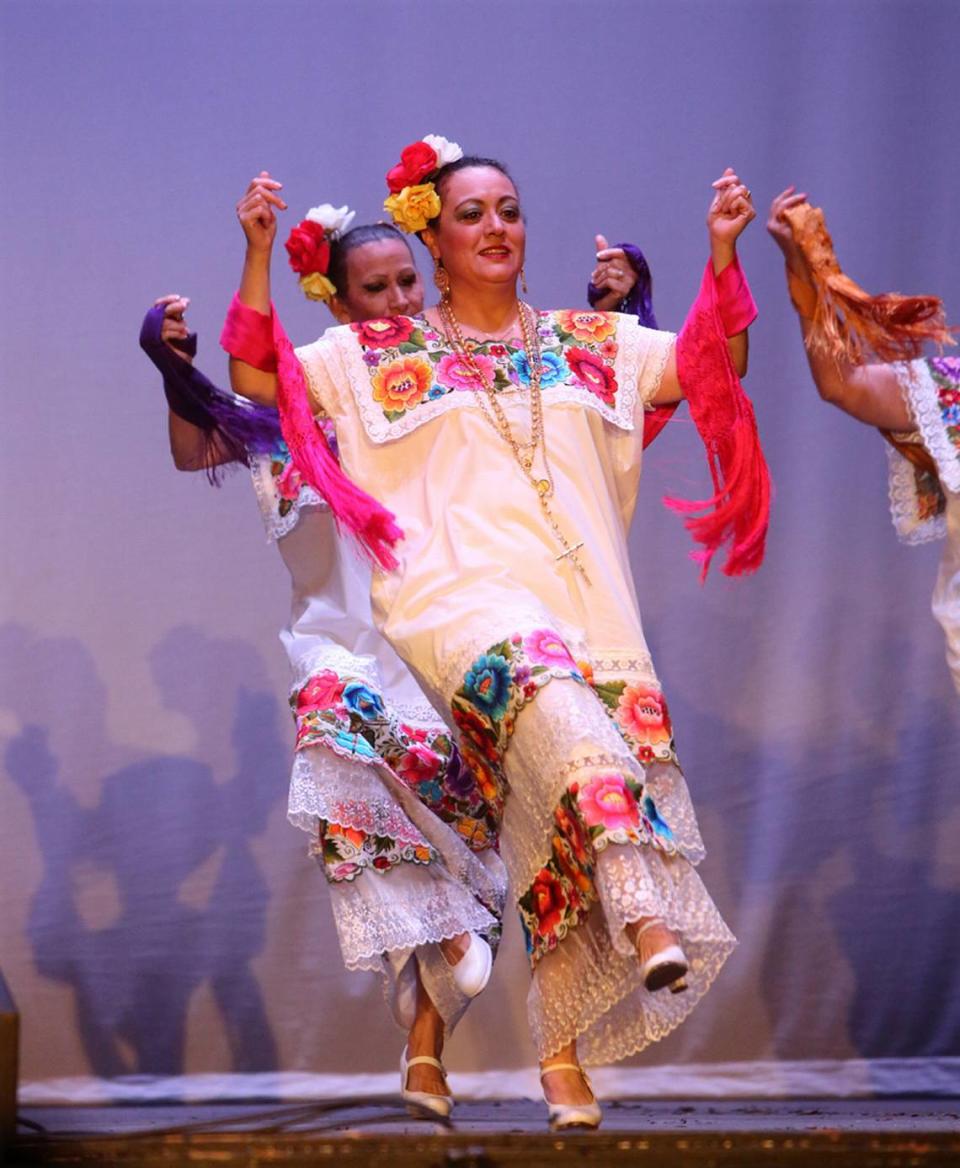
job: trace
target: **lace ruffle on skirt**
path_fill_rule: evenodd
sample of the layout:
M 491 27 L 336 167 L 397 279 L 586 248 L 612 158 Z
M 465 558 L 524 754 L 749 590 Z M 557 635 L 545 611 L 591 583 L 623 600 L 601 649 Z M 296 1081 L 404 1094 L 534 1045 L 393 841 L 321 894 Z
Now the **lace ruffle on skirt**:
M 549 1056 L 575 1038 L 582 1061 L 594 1065 L 622 1059 L 670 1033 L 690 1012 L 718 974 L 735 942 L 692 866 L 703 856 L 703 847 L 687 787 L 677 766 L 660 763 L 643 772 L 592 690 L 571 681 L 552 680 L 522 712 L 504 762 L 510 789 L 503 825 L 503 855 L 524 916 L 524 892 L 535 906 L 524 926 L 532 919 L 551 936 L 535 964 L 528 1004 L 532 1033 L 541 1059 Z M 648 917 L 660 917 L 678 934 L 691 964 L 684 994 L 650 993 L 641 984 L 639 964 L 625 931 L 627 924 Z M 562 810 L 572 791 L 584 816 L 585 795 L 609 796 L 604 834 L 594 837 L 595 861 L 584 861 L 564 884 Z M 643 816 L 629 794 L 639 778 L 657 807 Z M 591 871 L 588 888 L 575 883 Z

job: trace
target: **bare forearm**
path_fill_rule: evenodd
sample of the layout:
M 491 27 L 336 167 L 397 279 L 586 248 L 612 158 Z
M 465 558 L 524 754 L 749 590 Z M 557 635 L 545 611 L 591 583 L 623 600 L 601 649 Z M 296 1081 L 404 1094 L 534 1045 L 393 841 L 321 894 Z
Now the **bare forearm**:
M 270 251 L 248 247 L 246 251 L 238 295 L 242 303 L 266 316 L 271 312 Z
M 168 430 L 171 454 L 176 468 L 182 471 L 194 471 L 206 469 L 232 461 L 228 453 L 215 444 L 208 443 L 202 430 L 168 409 Z
M 811 321 L 801 315 L 800 320 L 809 367 L 820 397 L 865 424 L 899 432 L 907 432 L 916 429 L 908 411 L 893 367 L 885 364 L 854 366 L 846 362 L 837 362 L 832 357 L 815 350 L 811 351 L 806 344 L 811 328 Z
M 229 358 L 229 371 L 231 387 L 236 394 L 265 406 L 277 406 L 277 377 L 275 373 L 265 372 L 234 357 Z

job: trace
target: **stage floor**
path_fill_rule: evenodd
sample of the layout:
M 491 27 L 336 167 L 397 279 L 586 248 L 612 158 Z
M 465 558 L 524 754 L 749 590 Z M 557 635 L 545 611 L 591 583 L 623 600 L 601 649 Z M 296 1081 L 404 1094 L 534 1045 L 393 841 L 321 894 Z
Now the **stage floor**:
M 339 1099 L 328 1104 L 160 1105 L 148 1107 L 32 1108 L 22 1110 L 19 1141 L 8 1153 L 7 1164 L 122 1164 L 148 1168 L 161 1165 L 374 1165 L 385 1168 L 421 1165 L 475 1168 L 504 1165 L 532 1168 L 570 1164 L 672 1166 L 749 1168 L 753 1165 L 870 1168 L 878 1166 L 960 1165 L 960 1100 L 756 1101 L 622 1101 L 605 1103 L 604 1126 L 597 1132 L 555 1136 L 546 1129 L 544 1105 L 524 1100 L 460 1103 L 451 1126 L 411 1119 L 395 1099 L 365 1100 L 352 1104 Z

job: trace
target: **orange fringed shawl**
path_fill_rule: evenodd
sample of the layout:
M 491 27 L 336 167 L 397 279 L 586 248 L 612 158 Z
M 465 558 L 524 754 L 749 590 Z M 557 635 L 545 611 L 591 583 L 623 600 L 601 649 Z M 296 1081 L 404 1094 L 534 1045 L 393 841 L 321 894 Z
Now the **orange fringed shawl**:
M 810 349 L 856 365 L 863 364 L 871 353 L 881 361 L 911 360 L 919 356 L 925 342 L 953 344 L 952 330 L 947 327 L 942 301 L 934 296 L 904 296 L 893 292 L 872 296 L 842 271 L 836 257 L 832 239 L 826 227 L 823 211 L 804 202 L 782 213 L 806 262 L 817 297 L 816 309 L 806 343 Z

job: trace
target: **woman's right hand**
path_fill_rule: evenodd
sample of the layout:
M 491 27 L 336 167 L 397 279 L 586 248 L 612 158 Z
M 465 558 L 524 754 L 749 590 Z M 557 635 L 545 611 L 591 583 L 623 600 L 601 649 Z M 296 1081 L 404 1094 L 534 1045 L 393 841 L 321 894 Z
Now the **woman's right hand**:
M 286 210 L 287 206 L 278 193 L 283 185 L 270 177 L 269 172 L 263 171 L 252 180 L 236 207 L 237 215 L 247 241 L 248 250 L 270 253 L 272 249 L 277 229 L 276 210 Z
M 783 212 L 806 201 L 808 196 L 804 193 L 797 193 L 795 186 L 791 185 L 773 199 L 766 225 L 768 232 L 783 252 L 787 265 L 794 274 L 802 279 L 807 279 L 807 270 L 806 263 L 799 248 L 795 242 L 790 226 L 783 217 Z

